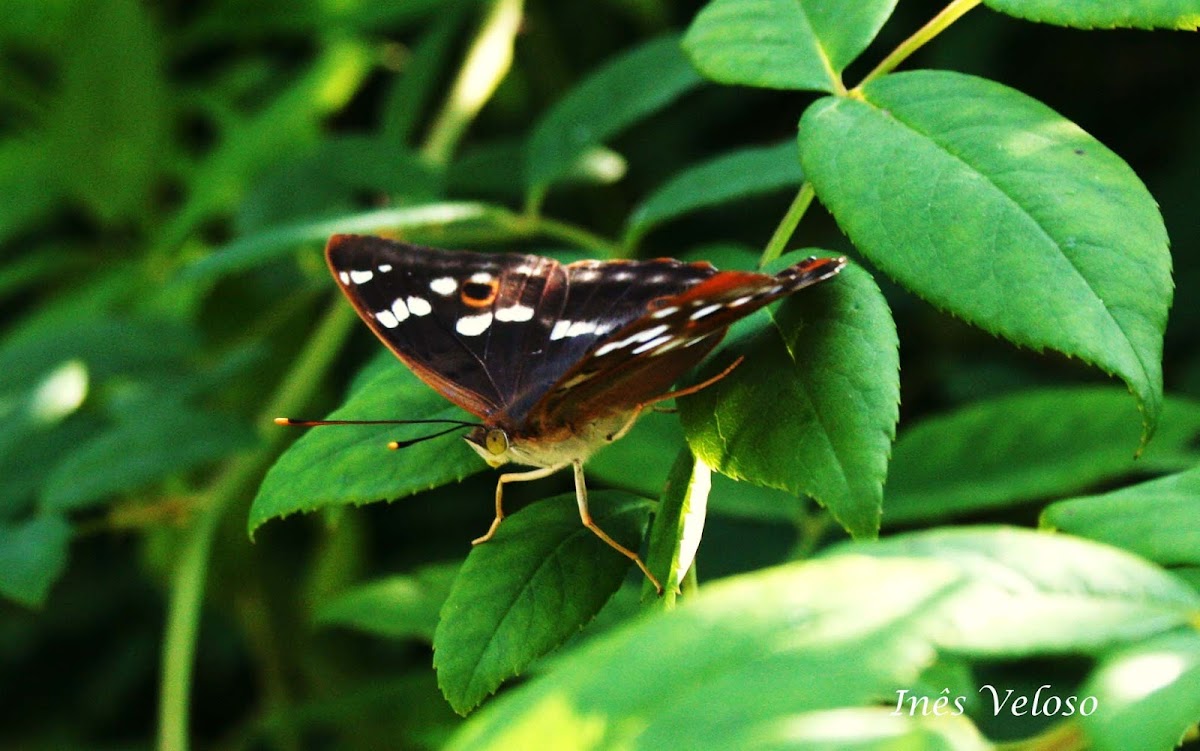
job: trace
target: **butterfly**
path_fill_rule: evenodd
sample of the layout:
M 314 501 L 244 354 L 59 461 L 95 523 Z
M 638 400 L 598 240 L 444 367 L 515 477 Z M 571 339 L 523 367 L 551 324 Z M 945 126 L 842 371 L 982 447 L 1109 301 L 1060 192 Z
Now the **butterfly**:
M 501 474 L 496 487 L 494 522 L 473 544 L 489 541 L 503 520 L 502 492 L 506 483 L 536 480 L 572 466 L 582 524 L 636 564 L 661 594 L 662 588 L 638 554 L 615 541 L 591 520 L 582 464 L 598 449 L 624 436 L 647 406 L 705 388 L 733 369 L 689 388 L 671 391 L 671 385 L 717 346 L 731 324 L 772 302 L 836 275 L 846 265 L 843 258 L 808 258 L 774 275 L 716 269 L 707 262 L 683 262 L 671 259 L 561 262 L 540 256 L 439 250 L 371 236 L 335 235 L 327 242 L 326 259 L 337 284 L 372 332 L 417 376 L 451 402 L 477 417 L 480 423 L 461 423 L 428 439 L 468 425 L 467 443 L 493 468 L 512 462 L 534 469 Z M 281 418 L 277 422 L 302 425 L 330 424 Z

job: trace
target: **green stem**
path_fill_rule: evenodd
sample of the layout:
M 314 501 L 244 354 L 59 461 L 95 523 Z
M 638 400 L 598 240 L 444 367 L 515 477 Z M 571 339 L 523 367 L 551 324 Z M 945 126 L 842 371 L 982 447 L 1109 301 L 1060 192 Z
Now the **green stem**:
M 158 751 L 185 751 L 189 746 L 188 732 L 190 695 L 200 617 L 210 553 L 220 521 L 233 502 L 249 493 L 287 438 L 284 430 L 271 430 L 265 434 L 263 444 L 252 453 L 233 460 L 212 485 L 207 501 L 185 532 L 171 584 L 162 655 Z M 355 319 L 352 308 L 338 298 L 324 316 L 309 344 L 296 361 L 262 417 L 263 424 L 281 413 L 292 412 L 302 408 L 322 381 L 322 376 L 337 354 Z
M 448 163 L 457 145 L 468 127 L 510 69 L 513 55 L 513 41 L 520 25 L 523 13 L 523 0 L 494 0 L 475 37 L 444 106 L 435 118 L 421 151 L 423 157 L 432 164 L 443 165 Z
M 811 202 L 814 196 L 814 190 L 811 184 L 806 181 L 802 185 L 793 201 L 765 247 L 758 265 L 763 266 L 779 257 L 782 253 Z
M 970 10 L 979 5 L 981 0 L 954 0 L 920 29 L 903 42 L 871 71 L 863 79 L 855 89 L 856 91 L 875 78 L 889 73 L 918 49 L 931 40 Z

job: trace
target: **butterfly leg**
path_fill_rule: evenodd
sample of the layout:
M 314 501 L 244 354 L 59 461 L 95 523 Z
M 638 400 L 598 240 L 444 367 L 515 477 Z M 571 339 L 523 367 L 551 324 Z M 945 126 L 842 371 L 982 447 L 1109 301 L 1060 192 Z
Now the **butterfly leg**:
M 545 467 L 526 472 L 502 474 L 499 478 L 495 493 L 495 517 L 488 531 L 482 536 L 473 540 L 471 545 L 476 545 L 486 542 L 492 538 L 504 517 L 502 502 L 503 488 L 506 483 L 537 480 L 548 476 L 566 467 L 566 463 L 555 466 Z
M 654 586 L 657 592 L 661 596 L 663 592 L 663 588 L 657 579 L 649 570 L 639 555 L 614 540 L 598 526 L 594 523 L 588 507 L 587 492 L 583 472 L 582 461 L 576 459 L 573 464 L 578 506 L 582 524 L 608 545 L 635 563 L 646 577 Z
M 716 383 L 728 375 L 743 362 L 745 356 L 739 356 L 735 361 L 720 373 L 698 384 L 666 393 L 638 405 L 634 408 L 625 424 L 617 431 L 605 437 L 610 443 L 618 440 L 628 433 L 644 409 L 648 407 L 655 411 L 674 412 L 676 409 L 660 409 L 653 406 L 659 402 L 693 394 Z

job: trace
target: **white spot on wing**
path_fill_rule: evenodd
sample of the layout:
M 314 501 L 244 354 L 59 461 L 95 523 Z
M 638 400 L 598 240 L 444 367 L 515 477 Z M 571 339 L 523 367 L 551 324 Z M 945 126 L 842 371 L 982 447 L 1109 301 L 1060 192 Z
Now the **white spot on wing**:
M 487 284 L 491 282 L 493 277 L 489 272 L 477 272 L 470 277 L 470 281 L 474 283 Z
M 339 271 L 339 277 L 343 285 L 347 285 L 350 283 L 350 279 L 349 274 L 345 271 Z
M 429 314 L 432 309 L 430 303 L 423 298 L 412 296 L 407 297 L 407 305 L 410 312 L 416 316 L 424 316 Z
M 377 267 L 379 272 L 386 273 L 392 271 L 393 267 L 391 264 L 381 264 Z
M 633 350 L 632 354 L 636 355 L 650 350 L 667 343 L 672 339 L 671 335 L 664 335 L 653 339 L 641 345 Z
M 579 321 L 572 324 L 565 332 L 565 336 L 569 337 L 573 337 L 582 335 L 592 333 L 596 330 L 596 322 L 591 322 Z
M 630 337 L 629 342 L 644 342 L 657 337 L 667 331 L 669 327 L 664 324 L 640 332 Z
M 555 341 L 564 338 L 568 329 L 570 328 L 571 322 L 567 320 L 560 320 L 555 323 L 550 336 L 550 341 Z
M 457 283 L 452 277 L 441 277 L 433 280 L 428 284 L 432 291 L 442 296 L 448 296 L 454 293 L 457 288 Z
M 368 270 L 351 270 L 349 273 L 350 280 L 355 284 L 362 284 L 371 280 L 374 275 L 372 271 Z
M 718 304 L 711 304 L 696 311 L 689 316 L 690 320 L 696 321 L 721 309 L 722 305 Z
M 730 302 L 729 305 L 731 307 L 737 307 L 742 305 L 748 302 L 753 299 L 752 295 L 740 297 Z
M 523 264 L 513 269 L 513 273 L 527 276 L 535 274 L 536 270 L 535 268 L 527 264 Z
M 396 321 L 399 322 L 403 321 L 409 317 L 409 310 L 402 299 L 397 298 L 394 302 L 391 309 Z
M 394 328 L 398 326 L 399 322 L 396 316 L 389 310 L 382 310 L 376 312 L 373 314 L 378 322 L 382 325 L 388 328 Z
M 478 315 L 461 317 L 457 322 L 455 327 L 457 332 L 465 336 L 476 336 L 483 333 L 491 324 L 493 317 L 492 312 L 487 312 Z
M 650 318 L 657 319 L 665 318 L 672 315 L 677 312 L 678 312 L 679 308 L 675 306 L 669 306 L 660 309 L 651 314 Z
M 533 316 L 534 311 L 531 307 L 518 304 L 505 308 L 497 309 L 495 313 L 495 320 L 503 322 L 522 322 L 530 320 Z
M 602 356 L 608 354 L 608 353 L 625 346 L 629 343 L 627 340 L 621 340 L 619 341 L 606 343 L 600 347 L 595 351 L 595 356 Z

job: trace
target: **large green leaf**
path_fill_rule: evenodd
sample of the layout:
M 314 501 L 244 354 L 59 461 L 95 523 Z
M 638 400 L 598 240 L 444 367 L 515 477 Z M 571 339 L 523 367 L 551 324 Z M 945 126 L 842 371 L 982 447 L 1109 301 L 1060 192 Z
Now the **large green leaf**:
M 987 748 L 967 725 L 941 738 L 916 718 L 899 719 L 878 706 L 895 702 L 899 690 L 919 686 L 933 671 L 960 672 L 961 659 L 1065 653 L 1095 654 L 1110 646 L 1157 639 L 1193 617 L 1200 598 L 1169 576 L 1133 556 L 1097 544 L 1014 529 L 986 529 L 928 533 L 842 547 L 817 560 L 758 572 L 708 586 L 695 601 L 653 618 L 643 618 L 579 648 L 472 718 L 449 746 L 453 749 L 557 748 L 562 749 L 896 748 Z M 1200 636 L 1184 630 L 1184 645 L 1198 645 Z
M 921 71 L 884 76 L 865 86 L 861 98 L 824 98 L 808 108 L 800 123 L 801 162 L 819 197 L 860 250 L 889 275 L 933 304 L 1018 344 L 1039 349 L 1047 347 L 1078 357 L 1124 379 L 1142 406 L 1146 439 L 1157 424 L 1162 398 L 1162 337 L 1172 296 L 1171 265 L 1165 229 L 1153 198 L 1127 164 L 1080 128 L 1037 101 L 994 82 L 950 72 Z
M 1200 719 L 1200 643 L 1193 629 L 1163 635 L 1119 651 L 1103 661 L 1081 690 L 1082 696 L 1095 696 L 1101 710 L 1080 718 L 1080 723 L 1098 751 L 1125 751 L 1135 749 L 1171 751 Z
M 633 242 L 657 225 L 696 210 L 791 186 L 798 187 L 803 178 L 794 141 L 790 140 L 774 146 L 744 149 L 720 156 L 681 172 L 649 196 L 629 217 L 626 230 L 627 242 Z
M 91 506 L 119 493 L 139 489 L 149 484 L 213 462 L 254 445 L 256 435 L 244 422 L 230 416 L 213 413 L 174 410 L 168 413 L 146 415 L 144 419 L 119 424 L 71 450 L 47 477 L 42 490 L 41 507 L 46 510 L 65 511 Z
M 953 564 L 967 580 L 923 631 L 942 648 L 958 654 L 987 658 L 1072 653 L 1099 654 L 1118 645 L 1170 632 L 1193 621 L 1200 597 L 1174 577 L 1142 559 L 1118 549 L 1069 536 L 1044 534 L 1017 528 L 952 528 L 887 538 L 875 544 L 849 543 L 833 547 L 826 556 L 855 553 L 903 561 L 916 557 L 931 557 Z
M 460 567 L 458 562 L 424 566 L 411 574 L 390 576 L 355 586 L 337 595 L 317 608 L 314 618 L 316 623 L 323 626 L 342 626 L 392 638 L 417 638 L 432 642 L 438 619 L 438 614 L 446 599 Z
M 705 524 L 712 471 L 685 448 L 678 452 L 667 483 L 663 489 L 650 533 L 646 562 L 647 566 L 659 579 L 664 589 L 660 596 L 648 580 L 643 587 L 643 601 L 661 597 L 662 605 L 669 607 L 674 603 L 681 584 L 694 562 Z
M 60 515 L 40 515 L 19 523 L 0 523 L 0 594 L 29 607 L 41 606 L 51 586 L 65 570 L 72 529 Z
M 664 488 L 674 456 L 686 445 L 678 417 L 674 414 L 651 412 L 640 418 L 631 431 L 622 439 L 605 446 L 586 462 L 586 471 L 589 479 L 642 495 L 647 498 L 657 498 Z
M 579 83 L 547 112 L 536 125 L 528 145 L 525 176 L 529 189 L 543 188 L 567 173 L 585 152 L 622 130 L 667 105 L 702 82 L 680 49 L 678 36 L 655 39 L 621 55 Z
M 694 19 L 684 40 L 684 47 L 695 64 L 707 77 L 722 83 L 786 89 L 811 89 L 832 92 L 841 87 L 840 74 L 870 43 L 894 9 L 897 0 L 861 0 L 852 4 L 836 0 L 713 0 Z
M 1165 402 L 1162 424 L 1156 438 L 1139 458 L 1134 455 L 1138 433 L 1137 416 L 1123 389 L 1107 387 L 1037 389 L 970 405 L 947 415 L 928 418 L 901 433 L 894 450 L 886 493 L 885 518 L 889 524 L 928 521 L 1084 491 L 1097 483 L 1135 473 L 1182 470 L 1200 460 L 1200 448 L 1194 443 L 1200 432 L 1200 402 L 1173 398 Z
M 1200 25 L 1200 8 L 1194 0 L 1115 0 L 1107 2 L 1077 2 L 1073 0 L 983 0 L 985 5 L 995 10 L 1009 15 L 1034 21 L 1085 29 L 1126 27 L 1147 29 L 1156 28 L 1196 30 Z
M 443 693 L 456 711 L 465 714 L 495 690 L 501 682 L 521 672 L 536 659 L 559 645 L 590 621 L 621 584 L 632 563 L 581 524 L 573 493 L 540 501 L 505 519 L 490 542 L 474 547 L 463 566 L 444 605 L 434 638 L 435 666 Z M 636 550 L 650 509 L 649 501 L 614 491 L 591 492 L 588 503 L 595 523 L 620 543 Z
M 1188 471 L 1142 483 L 1104 494 L 1060 501 L 1045 508 L 1040 521 L 1043 526 L 1100 541 L 1127 549 L 1165 566 L 1188 565 L 1200 566 L 1200 467 Z
M 745 355 L 746 361 L 721 381 L 679 402 L 680 414 L 692 451 L 708 465 L 731 477 L 816 498 L 855 536 L 870 536 L 878 530 L 884 478 L 898 414 L 899 388 L 896 332 L 886 303 L 869 274 L 851 265 L 834 279 L 793 296 L 777 308 L 766 327 L 727 346 L 729 354 Z M 778 266 L 798 260 L 798 253 L 780 260 Z
M 448 436 L 420 443 L 393 453 L 386 448 L 390 440 L 401 440 L 438 430 L 436 426 L 333 426 L 312 429 L 292 445 L 269 470 L 250 509 L 248 526 L 251 533 L 268 519 L 333 506 L 396 499 L 461 479 L 487 467 L 462 439 Z M 373 377 L 354 391 L 343 406 L 329 415 L 329 419 L 449 419 L 470 420 L 471 416 L 448 403 L 398 362 L 391 367 L 378 369 Z

